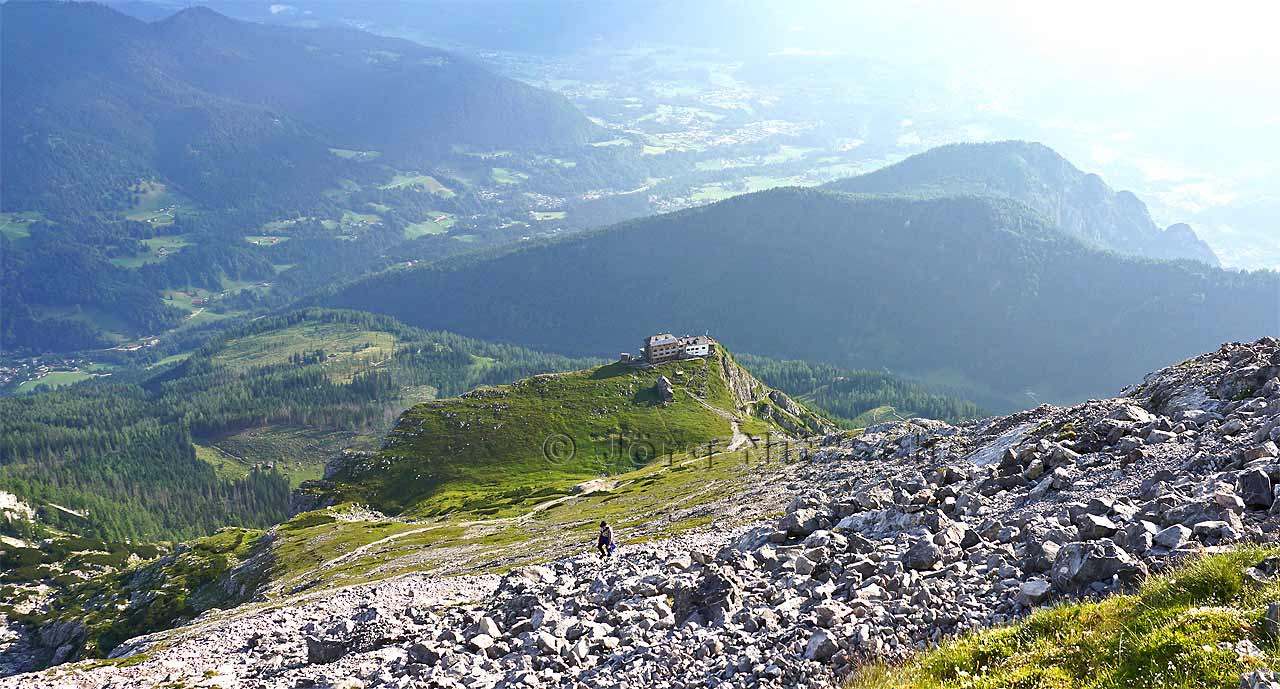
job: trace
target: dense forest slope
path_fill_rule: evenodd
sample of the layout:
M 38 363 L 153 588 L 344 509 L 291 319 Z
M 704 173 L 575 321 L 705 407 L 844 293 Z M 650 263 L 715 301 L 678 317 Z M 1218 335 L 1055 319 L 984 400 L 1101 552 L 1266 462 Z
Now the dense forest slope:
M 563 98 L 496 75 L 460 57 L 402 40 L 384 38 L 354 30 L 302 30 L 240 22 L 197 6 L 150 25 L 98 4 L 18 2 L 3 7 L 4 104 L 4 209 L 56 211 L 69 204 L 94 209 L 118 200 L 141 178 L 175 183 L 197 200 L 222 205 L 243 196 L 300 196 L 319 191 L 336 178 L 340 161 L 329 153 L 329 147 L 384 151 L 390 158 L 415 162 L 459 144 L 488 148 L 552 146 L 585 142 L 595 127 Z
M 935 148 L 874 172 L 830 183 L 827 187 L 839 191 L 867 193 L 900 192 L 992 195 L 1010 198 L 1029 205 L 1066 232 L 1087 241 L 1121 253 L 1163 259 L 1188 258 L 1219 266 L 1217 255 L 1186 224 L 1177 224 L 1162 231 L 1153 221 L 1144 203 L 1128 191 L 1114 192 L 1099 176 L 1082 172 L 1052 149 L 1037 143 L 1008 141 L 991 143 L 955 144 Z
M 252 310 L 264 299 L 313 285 L 372 262 L 385 266 L 391 249 L 416 235 L 408 227 L 426 218 L 474 211 L 474 197 L 420 173 L 428 162 L 460 150 L 532 152 L 581 147 L 596 128 L 564 98 L 489 72 L 464 58 L 408 42 L 342 29 L 307 30 L 238 22 L 201 7 L 149 24 L 91 3 L 13 2 L 0 6 L 0 62 L 3 66 L 3 97 L 0 102 L 0 284 L 7 304 L 0 325 L 0 349 L 33 353 L 99 348 L 180 326 L 199 309 L 187 299 L 220 300 L 219 312 Z M 445 256 L 455 243 L 440 235 L 419 240 L 421 256 Z M 394 185 L 399 170 L 409 171 L 407 185 Z
M 832 365 L 795 360 L 781 361 L 743 353 L 737 359 L 764 383 L 784 391 L 843 425 L 852 428 L 861 428 L 882 422 L 914 417 L 942 420 L 955 423 L 984 416 L 984 412 L 978 405 L 946 390 L 933 389 L 918 382 L 881 371 L 843 368 Z
M 931 197 L 844 194 L 819 190 L 780 189 L 743 196 L 700 208 L 627 223 L 584 236 L 378 275 L 320 298 L 323 303 L 374 310 L 476 336 L 580 355 L 612 352 L 644 330 L 665 327 L 694 332 L 706 329 L 756 354 L 926 375 L 964 386 L 978 403 L 1006 407 L 1102 395 L 1145 371 L 1222 342 L 1275 331 L 1275 275 L 1226 272 L 1197 263 L 1141 260 L 1095 249 L 1063 233 L 1023 203 L 992 197 Z

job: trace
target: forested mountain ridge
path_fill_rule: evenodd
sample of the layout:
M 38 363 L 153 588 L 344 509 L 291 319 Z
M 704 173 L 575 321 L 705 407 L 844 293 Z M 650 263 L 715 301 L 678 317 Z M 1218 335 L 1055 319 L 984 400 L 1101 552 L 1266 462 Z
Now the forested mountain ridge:
M 322 303 L 394 314 L 408 322 L 431 323 L 463 333 L 574 354 L 604 354 L 634 335 L 636 328 L 667 327 L 690 331 L 708 329 L 756 354 L 923 375 L 963 385 L 967 396 L 990 408 L 1011 408 L 1045 400 L 1077 399 L 1104 394 L 1147 370 L 1226 340 L 1241 340 L 1273 330 L 1276 275 L 1226 272 L 1196 262 L 1166 262 L 1126 257 L 1091 247 L 1066 234 L 1021 202 L 992 196 L 859 195 L 791 188 L 749 194 L 695 209 L 630 222 L 585 235 L 380 274 L 316 298 Z
M 1144 203 L 1130 192 L 1112 190 L 1099 176 L 1082 172 L 1055 151 L 1041 144 L 1022 141 L 942 145 L 875 171 L 827 184 L 827 188 L 848 192 L 871 193 L 924 193 L 993 195 L 1015 199 L 1035 209 L 1067 233 L 1119 253 L 1164 259 L 1191 258 L 1217 267 L 1220 261 L 1209 246 L 1186 224 L 1177 224 L 1162 230 L 1153 221 Z
M 957 395 L 932 389 L 920 383 L 880 371 L 847 369 L 831 365 L 795 360 L 776 360 L 748 354 L 741 354 L 736 358 L 764 383 L 781 390 L 848 427 L 860 428 L 884 421 L 913 417 L 929 418 L 955 423 L 984 416 L 984 412 L 979 406 Z
M 38 210 L 54 214 L 67 205 L 89 208 L 113 207 L 138 180 L 153 179 L 175 183 L 196 200 L 220 206 L 246 195 L 283 203 L 282 196 L 315 194 L 338 177 L 343 162 L 329 153 L 329 147 L 378 150 L 400 160 L 416 162 L 459 145 L 486 147 L 546 147 L 584 143 L 596 128 L 565 99 L 494 74 L 458 56 L 405 41 L 379 37 L 354 30 L 305 30 L 240 22 L 197 6 L 150 25 L 100 5 L 77 3 L 15 2 L 4 4 L 4 120 L 4 210 Z
M 203 312 L 252 311 L 267 296 L 279 307 L 287 296 L 339 274 L 394 262 L 392 248 L 417 239 L 409 258 L 439 257 L 466 245 L 442 234 L 458 216 L 476 213 L 484 202 L 460 183 L 432 178 L 430 162 L 459 150 L 541 152 L 580 148 L 598 129 L 563 97 L 490 72 L 465 58 L 398 39 L 383 38 L 351 29 L 304 29 L 243 23 L 197 6 L 149 24 L 94 3 L 21 1 L 0 5 L 0 62 L 4 69 L 0 118 L 0 283 L 7 303 L 0 325 L 0 349 L 30 353 L 100 348 L 175 328 Z

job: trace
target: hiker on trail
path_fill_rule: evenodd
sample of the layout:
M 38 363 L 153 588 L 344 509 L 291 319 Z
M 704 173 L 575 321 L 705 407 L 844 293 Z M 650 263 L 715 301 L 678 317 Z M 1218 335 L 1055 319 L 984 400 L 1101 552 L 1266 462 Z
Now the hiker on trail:
M 597 545 L 597 549 L 602 558 L 606 558 L 612 553 L 615 548 L 613 541 L 613 534 L 612 529 L 604 520 L 600 524 L 600 528 Z

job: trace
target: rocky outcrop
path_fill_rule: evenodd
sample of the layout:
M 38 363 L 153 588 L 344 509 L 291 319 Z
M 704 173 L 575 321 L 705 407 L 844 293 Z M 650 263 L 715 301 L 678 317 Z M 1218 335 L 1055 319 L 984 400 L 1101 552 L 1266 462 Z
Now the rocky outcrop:
M 518 569 L 498 578 L 413 576 L 342 592 L 301 605 L 258 611 L 188 632 L 175 640 L 139 639 L 121 653 L 148 653 L 134 665 L 69 669 L 60 674 L 12 678 L 6 686 L 85 687 L 159 680 L 226 678 L 224 686 L 506 687 L 519 686 L 703 686 L 760 687 L 827 686 L 867 659 L 899 659 L 950 635 L 1018 619 L 1037 606 L 1126 590 L 1148 572 L 1243 541 L 1271 541 L 1280 523 L 1275 487 L 1280 477 L 1275 441 L 1280 425 L 1280 344 L 1270 339 L 1234 345 L 1154 374 L 1123 397 L 1064 408 L 1048 406 L 959 426 L 921 420 L 875 426 L 855 438 L 832 436 L 772 478 L 792 499 L 776 520 L 725 526 L 645 543 L 625 543 L 608 562 L 585 554 Z M 1271 579 L 1279 566 L 1264 561 L 1248 575 Z M 1248 686 L 1267 686 L 1270 675 L 1255 673 Z M 466 589 L 465 603 L 447 594 Z
M 655 386 L 659 398 L 664 405 L 669 404 L 675 400 L 674 388 L 670 380 L 665 376 L 659 376 Z
M 713 364 L 720 367 L 722 376 L 734 399 L 736 408 L 743 408 L 764 395 L 767 387 L 734 361 L 730 355 L 721 348 L 713 355 L 714 359 Z

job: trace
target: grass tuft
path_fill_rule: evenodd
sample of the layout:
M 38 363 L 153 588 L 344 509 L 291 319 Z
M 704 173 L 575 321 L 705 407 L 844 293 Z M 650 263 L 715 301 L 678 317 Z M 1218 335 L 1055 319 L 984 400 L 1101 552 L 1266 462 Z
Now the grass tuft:
M 1236 689 L 1242 674 L 1260 667 L 1272 667 L 1280 657 L 1276 642 L 1264 633 L 1261 621 L 1268 603 L 1280 600 L 1280 579 L 1258 583 L 1244 571 L 1280 551 L 1248 545 L 1222 554 L 1199 558 L 1163 575 L 1149 578 L 1134 594 L 1111 597 L 1100 601 L 1067 604 L 1040 610 L 1020 623 L 956 638 L 899 666 L 872 664 L 860 670 L 847 684 L 845 689 L 930 689 L 1134 688 Z

